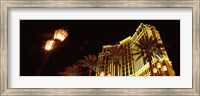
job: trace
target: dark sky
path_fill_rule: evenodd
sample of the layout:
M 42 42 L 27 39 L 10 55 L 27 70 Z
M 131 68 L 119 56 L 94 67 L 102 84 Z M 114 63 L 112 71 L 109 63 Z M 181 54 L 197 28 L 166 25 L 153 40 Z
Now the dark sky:
M 45 57 L 44 51 L 42 48 L 44 45 L 46 40 L 53 38 L 54 31 L 59 28 L 67 27 L 69 36 L 51 53 L 48 61 L 42 75 L 51 76 L 56 76 L 60 72 L 64 71 L 65 67 L 75 63 L 84 56 L 89 54 L 93 54 L 97 56 L 101 51 L 103 45 L 110 44 L 114 44 L 124 39 L 129 36 L 132 36 L 137 28 L 141 23 L 147 24 L 154 25 L 160 34 L 167 51 L 169 58 L 172 62 L 173 67 L 177 76 L 181 75 L 180 74 L 180 20 L 20 20 L 20 76 L 34 76 L 38 70 L 39 65 L 44 61 L 44 55 Z

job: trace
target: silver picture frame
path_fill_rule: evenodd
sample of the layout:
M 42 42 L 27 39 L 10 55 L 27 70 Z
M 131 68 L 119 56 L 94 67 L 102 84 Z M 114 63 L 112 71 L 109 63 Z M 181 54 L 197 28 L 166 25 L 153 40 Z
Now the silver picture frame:
M 87 95 L 104 95 L 102 96 L 109 95 L 173 95 L 171 96 L 180 95 L 185 95 L 200 96 L 199 80 L 200 82 L 200 72 L 199 59 L 200 53 L 199 48 L 200 50 L 199 44 L 200 44 L 199 40 L 200 36 L 199 24 L 200 2 L 199 0 L 56 0 L 4 0 L 0 0 L 1 10 L 0 14 L 1 16 L 0 20 L 1 24 L 0 30 L 0 81 L 1 79 L 0 86 L 0 90 L 1 88 L 0 94 L 4 96 L 15 95 L 22 95 L 26 96 L 31 95 Z M 93 88 L 89 89 L 71 88 L 66 89 L 62 88 L 50 89 L 52 88 L 38 88 L 34 89 L 24 88 L 8 88 L 8 62 L 8 29 L 8 9 L 11 8 L 59 8 L 70 8 L 74 7 L 83 8 L 87 7 L 88 8 L 104 8 L 102 7 L 111 8 L 192 8 L 192 22 L 193 20 L 192 27 L 192 69 L 192 88 L 163 88 L 161 89 L 157 88 L 152 89 L 148 88 L 149 89 L 143 88 L 122 88 L 118 89 L 110 88 Z

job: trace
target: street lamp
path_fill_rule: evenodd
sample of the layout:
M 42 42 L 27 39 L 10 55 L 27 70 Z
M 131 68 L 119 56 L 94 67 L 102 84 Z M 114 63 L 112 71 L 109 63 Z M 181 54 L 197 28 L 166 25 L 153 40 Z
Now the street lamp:
M 40 64 L 39 70 L 37 74 L 40 75 L 41 75 L 42 72 L 45 66 L 48 61 L 49 57 L 49 52 L 53 49 L 55 49 L 58 45 L 59 44 L 68 36 L 68 32 L 67 34 L 66 30 L 62 29 L 59 29 L 55 30 L 53 39 L 49 40 L 47 40 L 45 44 L 45 48 L 43 48 L 47 51 L 45 53 L 47 54 L 44 56 L 44 60 L 41 65 Z M 60 41 L 61 42 L 56 42 L 56 41 Z
M 45 49 L 47 51 L 49 51 L 54 48 L 55 44 L 55 41 L 53 40 L 48 40 L 47 42 L 46 40 Z
M 47 40 L 45 44 L 44 51 L 45 49 L 45 54 L 44 55 L 42 64 L 40 64 L 39 69 L 37 75 L 41 75 L 45 66 L 48 61 L 49 57 L 49 52 L 54 48 L 56 44 L 55 40 Z
M 55 29 L 54 38 L 56 40 L 58 40 L 62 42 L 68 35 L 69 34 L 65 31 L 67 30 L 61 29 L 57 29 L 56 31 Z

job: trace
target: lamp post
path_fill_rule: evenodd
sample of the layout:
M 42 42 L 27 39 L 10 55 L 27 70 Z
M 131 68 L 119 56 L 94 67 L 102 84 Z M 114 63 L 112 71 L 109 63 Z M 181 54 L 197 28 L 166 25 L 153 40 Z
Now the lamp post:
M 47 40 L 45 44 L 45 48 L 43 49 L 45 49 L 45 53 L 43 59 L 43 61 L 39 68 L 37 75 L 41 75 L 43 70 L 45 66 L 48 61 L 49 57 L 49 51 L 51 51 L 54 47 L 56 42 L 53 40 Z
M 54 38 L 46 41 L 44 51 L 45 49 L 45 53 L 44 60 L 40 66 L 38 71 L 37 75 L 41 75 L 46 64 L 49 58 L 49 52 L 56 48 L 57 47 L 59 43 L 63 42 L 64 40 L 68 35 L 67 30 L 62 29 L 59 29 L 55 30 L 54 34 Z

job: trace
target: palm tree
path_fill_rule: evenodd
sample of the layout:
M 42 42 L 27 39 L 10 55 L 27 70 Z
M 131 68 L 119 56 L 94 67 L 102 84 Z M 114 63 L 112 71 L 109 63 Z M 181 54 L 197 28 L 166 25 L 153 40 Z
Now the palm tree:
M 96 56 L 94 55 L 87 55 L 89 56 L 84 56 L 84 59 L 81 59 L 77 62 L 81 64 L 82 64 L 83 67 L 88 67 L 89 76 L 93 75 L 92 74 L 93 69 L 96 73 L 98 71 L 99 67 L 97 65 L 98 61 Z
M 117 71 L 118 73 L 118 65 L 120 69 L 121 67 L 119 61 L 120 57 L 124 54 L 126 50 L 120 45 L 118 44 L 113 45 L 110 49 L 110 52 L 106 53 L 104 53 L 104 55 L 110 57 L 111 61 L 112 59 L 116 67 L 114 68 L 116 69 L 115 72 L 116 77 L 118 75 Z
M 153 75 L 153 70 L 152 70 L 153 68 L 151 60 L 152 62 L 152 56 L 157 55 L 163 57 L 161 56 L 166 53 L 164 53 L 165 48 L 164 50 L 164 46 L 160 41 L 159 43 L 160 39 L 159 40 L 155 38 L 152 37 L 154 36 L 148 36 L 148 35 L 146 32 L 143 37 L 137 42 L 139 43 L 134 43 L 136 48 L 137 49 L 132 49 L 136 51 L 137 52 L 131 55 L 138 55 L 138 56 L 136 60 L 136 61 L 140 59 L 141 58 L 143 58 L 145 64 L 145 61 L 148 61 L 150 65 L 151 75 Z
M 67 67 L 66 67 L 64 72 L 60 72 L 59 75 L 66 76 L 78 76 L 82 73 L 80 72 L 81 68 L 80 69 L 79 65 L 75 64 L 74 65 Z

